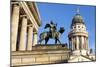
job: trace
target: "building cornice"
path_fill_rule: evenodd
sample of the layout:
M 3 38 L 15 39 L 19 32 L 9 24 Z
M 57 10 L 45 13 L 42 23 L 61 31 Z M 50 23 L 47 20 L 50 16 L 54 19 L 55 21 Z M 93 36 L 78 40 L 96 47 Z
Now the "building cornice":
M 29 5 L 28 8 L 29 6 L 31 13 L 32 11 L 32 14 L 37 22 L 37 23 L 40 27 L 41 23 L 41 21 L 39 12 L 37 6 L 35 2 L 27 2 L 27 5 Z
M 88 37 L 88 32 L 73 32 L 75 33 L 70 33 L 69 32 L 68 37 L 79 36 L 84 36 Z
M 34 26 L 37 31 L 38 31 L 38 26 L 36 21 L 31 12 L 26 3 L 27 2 L 19 2 L 19 3 L 23 8 L 30 20 Z
M 39 10 L 36 3 L 35 2 L 36 10 L 36 11 L 40 20 L 40 26 L 41 24 L 41 19 L 40 15 Z

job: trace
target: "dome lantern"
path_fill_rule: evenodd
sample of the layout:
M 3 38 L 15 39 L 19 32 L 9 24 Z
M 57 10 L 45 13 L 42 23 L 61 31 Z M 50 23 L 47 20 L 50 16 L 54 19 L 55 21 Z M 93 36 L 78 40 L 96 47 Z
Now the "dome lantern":
M 71 26 L 72 26 L 77 23 L 85 24 L 84 23 L 83 18 L 80 14 L 80 11 L 78 7 L 77 9 L 76 13 L 77 12 L 75 16 L 73 17 Z

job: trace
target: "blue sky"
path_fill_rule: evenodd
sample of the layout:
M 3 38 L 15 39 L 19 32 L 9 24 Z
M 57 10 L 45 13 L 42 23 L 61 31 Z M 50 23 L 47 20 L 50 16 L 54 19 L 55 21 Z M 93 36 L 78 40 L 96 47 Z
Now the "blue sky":
M 47 3 L 43 3 L 37 2 L 37 5 L 40 13 L 42 24 L 40 28 L 39 27 L 39 31 L 38 36 L 41 32 L 48 31 L 44 29 L 44 27 L 46 23 L 50 23 L 51 19 L 52 21 L 53 19 L 54 23 L 57 23 L 57 29 L 59 30 L 60 27 L 64 27 L 65 28 L 65 32 L 61 35 L 60 40 L 62 43 L 69 43 L 68 40 L 68 33 L 70 30 L 70 26 L 72 22 L 72 18 L 75 16 L 77 8 L 80 8 L 80 14 L 83 18 L 86 26 L 87 28 L 87 30 L 89 34 L 89 44 L 90 48 L 95 49 L 95 32 L 96 34 L 95 27 L 96 29 L 95 25 L 96 23 L 95 19 L 96 21 L 95 16 L 95 6 L 78 5 L 66 4 L 61 4 Z M 54 43 L 54 40 L 50 39 L 48 43 Z

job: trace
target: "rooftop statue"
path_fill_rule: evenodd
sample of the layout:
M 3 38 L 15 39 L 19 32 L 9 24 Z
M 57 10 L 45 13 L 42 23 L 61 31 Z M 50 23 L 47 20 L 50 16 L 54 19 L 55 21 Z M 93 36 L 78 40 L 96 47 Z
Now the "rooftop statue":
M 60 27 L 60 29 L 61 30 L 57 31 L 57 24 L 54 24 L 52 20 L 50 23 L 51 24 L 46 24 L 44 28 L 45 29 L 49 28 L 49 31 L 45 32 L 42 32 L 39 37 L 40 37 L 39 43 L 41 44 L 42 41 L 45 40 L 45 44 L 47 44 L 47 43 L 50 38 L 55 39 L 55 44 L 57 44 L 57 40 L 61 45 L 61 43 L 59 39 L 60 35 L 65 31 L 64 27 Z

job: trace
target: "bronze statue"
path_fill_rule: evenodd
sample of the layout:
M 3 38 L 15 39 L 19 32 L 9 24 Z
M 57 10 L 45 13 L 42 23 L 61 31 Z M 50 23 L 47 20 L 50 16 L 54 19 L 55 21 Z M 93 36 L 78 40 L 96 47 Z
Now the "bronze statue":
M 49 34 L 50 32 L 52 39 L 54 36 L 54 34 L 57 30 L 56 26 L 57 28 L 57 24 L 54 24 L 52 20 L 50 23 L 51 24 L 46 24 L 45 29 L 48 28 L 49 28 Z
M 46 24 L 44 28 L 47 29 L 45 28 L 49 28 L 49 31 L 48 32 L 44 32 L 40 34 L 40 38 L 39 43 L 41 44 L 42 41 L 45 40 L 45 44 L 47 44 L 47 43 L 50 38 L 55 39 L 55 44 L 57 44 L 57 40 L 61 45 L 61 43 L 59 39 L 60 35 L 65 31 L 64 27 L 60 27 L 60 30 L 58 32 L 57 30 L 56 26 L 57 28 L 57 24 L 54 24 L 51 20 L 51 23 L 50 24 Z

